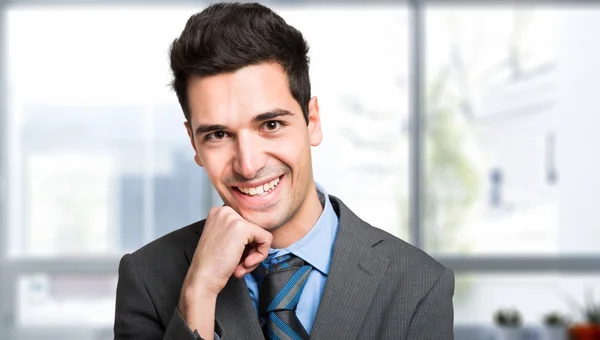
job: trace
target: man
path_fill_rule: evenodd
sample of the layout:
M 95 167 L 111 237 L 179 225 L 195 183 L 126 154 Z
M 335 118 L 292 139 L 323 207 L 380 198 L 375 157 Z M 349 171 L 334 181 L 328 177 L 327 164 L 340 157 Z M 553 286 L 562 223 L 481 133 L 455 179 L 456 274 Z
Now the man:
M 180 37 L 173 42 L 170 52 L 174 88 L 186 118 L 185 126 L 195 153 L 194 161 L 204 169 L 225 205 L 211 209 L 206 219 L 171 233 L 122 258 L 120 265 L 114 330 L 116 339 L 350 339 L 453 339 L 453 273 L 420 250 L 362 221 L 336 197 L 330 196 L 314 181 L 311 160 L 311 147 L 319 145 L 322 139 L 318 100 L 310 94 L 308 48 L 302 34 L 269 9 L 257 4 L 215 4 L 190 18 Z

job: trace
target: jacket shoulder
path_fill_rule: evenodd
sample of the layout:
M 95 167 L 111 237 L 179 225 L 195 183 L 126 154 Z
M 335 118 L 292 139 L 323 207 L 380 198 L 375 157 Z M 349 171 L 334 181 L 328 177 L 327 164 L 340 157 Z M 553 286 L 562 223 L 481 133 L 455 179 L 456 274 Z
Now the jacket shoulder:
M 406 275 L 416 275 L 436 278 L 447 269 L 444 266 L 424 251 L 393 235 L 366 222 L 359 217 L 337 197 L 330 195 L 330 200 L 336 213 L 338 216 L 340 225 L 353 234 L 355 238 L 360 240 L 366 245 L 373 248 L 380 257 L 387 259 L 392 270 L 401 271 Z
M 389 259 L 391 265 L 399 270 L 404 271 L 412 275 L 416 275 L 434 278 L 436 278 L 447 269 L 447 268 L 423 250 L 385 231 L 367 224 L 366 228 L 369 228 L 371 233 L 375 233 L 383 240 L 375 246 L 385 257 Z
M 151 304 L 156 311 L 163 326 L 168 325 L 179 300 L 180 290 L 189 266 L 189 250 L 193 250 L 198 242 L 204 221 L 200 221 L 171 232 L 147 244 L 130 254 L 123 256 L 119 265 L 119 281 L 123 281 L 122 286 L 129 282 L 136 281 L 142 285 L 136 288 L 141 291 L 151 300 Z

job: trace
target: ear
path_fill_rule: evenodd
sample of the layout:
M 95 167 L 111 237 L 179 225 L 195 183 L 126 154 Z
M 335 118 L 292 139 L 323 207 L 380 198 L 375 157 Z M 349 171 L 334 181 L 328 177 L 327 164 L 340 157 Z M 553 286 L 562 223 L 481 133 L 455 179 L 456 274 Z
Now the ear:
M 313 146 L 318 146 L 321 142 L 323 137 L 321 128 L 321 124 L 319 110 L 319 105 L 318 100 L 316 96 L 315 96 L 310 99 L 308 107 L 309 110 L 308 115 L 308 128 L 310 144 Z
M 194 136 L 192 128 L 190 123 L 188 122 L 184 122 L 184 126 L 185 126 L 192 146 L 194 150 L 194 160 L 198 166 L 203 167 L 203 166 L 199 158 L 197 150 L 194 141 Z

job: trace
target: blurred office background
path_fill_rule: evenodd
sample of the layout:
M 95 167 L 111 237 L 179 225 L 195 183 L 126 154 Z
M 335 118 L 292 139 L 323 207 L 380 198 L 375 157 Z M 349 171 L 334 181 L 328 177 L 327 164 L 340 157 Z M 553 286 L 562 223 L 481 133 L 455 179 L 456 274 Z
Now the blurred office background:
M 302 31 L 310 45 L 312 92 L 319 97 L 324 133 L 323 145 L 313 149 L 316 179 L 369 222 L 420 247 L 456 271 L 455 318 L 458 339 L 500 339 L 486 330 L 496 327 L 494 316 L 499 309 L 517 309 L 525 327 L 543 327 L 544 316 L 553 311 L 566 315 L 574 322 L 584 322 L 580 308 L 594 290 L 600 304 L 600 80 L 600 6 L 563 2 L 515 2 L 392 1 L 374 2 L 266 1 L 290 23 Z M 210 207 L 220 203 L 203 171 L 195 165 L 176 96 L 167 85 L 171 79 L 167 53 L 170 42 L 180 33 L 188 17 L 208 4 L 202 1 L 86 0 L 0 0 L 0 339 L 111 339 L 118 258 L 165 234 L 204 217 Z M 543 339 L 542 332 L 533 331 L 522 339 Z

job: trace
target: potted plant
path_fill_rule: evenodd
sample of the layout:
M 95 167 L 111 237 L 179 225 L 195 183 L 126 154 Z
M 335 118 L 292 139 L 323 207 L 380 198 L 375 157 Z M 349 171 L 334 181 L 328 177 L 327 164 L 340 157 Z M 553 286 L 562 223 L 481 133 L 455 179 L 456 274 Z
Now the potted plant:
M 515 309 L 499 309 L 494 316 L 494 320 L 496 324 L 499 328 L 501 333 L 501 340 L 521 340 L 521 331 L 522 317 L 519 311 Z
M 596 340 L 600 339 L 600 303 L 594 303 L 588 300 L 585 307 L 583 309 L 584 322 L 576 324 L 569 328 L 569 340 Z
M 567 340 L 567 328 L 569 324 L 568 320 L 565 316 L 558 312 L 551 312 L 543 316 L 543 322 L 547 335 L 547 340 Z

